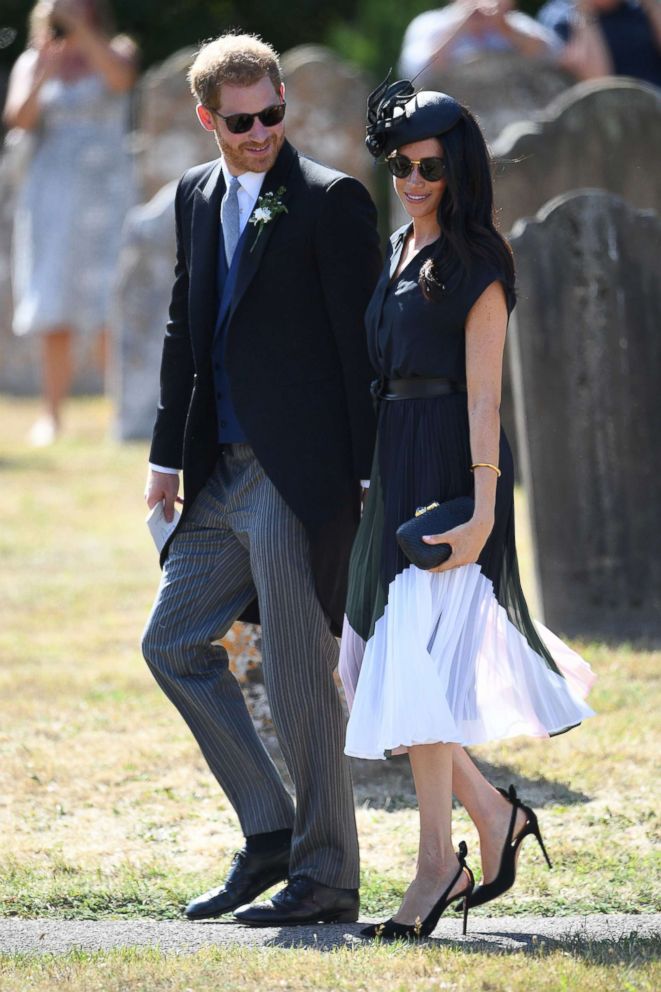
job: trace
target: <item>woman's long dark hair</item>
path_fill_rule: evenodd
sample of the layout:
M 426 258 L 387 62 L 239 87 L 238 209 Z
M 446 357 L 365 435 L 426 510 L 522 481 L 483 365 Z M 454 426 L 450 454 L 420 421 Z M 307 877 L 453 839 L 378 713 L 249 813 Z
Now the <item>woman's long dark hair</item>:
M 493 189 L 489 153 L 482 133 L 474 117 L 466 108 L 462 108 L 462 116 L 456 125 L 437 138 L 443 148 L 446 170 L 446 187 L 438 209 L 438 219 L 442 234 L 438 252 L 421 267 L 419 283 L 424 296 L 432 300 L 437 298 L 446 277 L 458 264 L 468 272 L 476 257 L 490 263 L 502 276 L 508 298 L 514 291 L 515 272 L 512 252 L 505 238 L 497 231 L 494 221 Z

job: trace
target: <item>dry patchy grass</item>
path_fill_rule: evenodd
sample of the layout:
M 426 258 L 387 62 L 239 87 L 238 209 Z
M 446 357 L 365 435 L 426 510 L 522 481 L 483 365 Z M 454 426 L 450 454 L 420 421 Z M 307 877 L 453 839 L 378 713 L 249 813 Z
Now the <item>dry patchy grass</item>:
M 251 949 L 203 950 L 192 956 L 165 955 L 155 951 L 126 951 L 91 955 L 74 953 L 61 957 L 0 959 L 0 989 L 4 992 L 45 992 L 54 987 L 82 988 L 89 992 L 236 992 L 247 989 L 280 990 L 284 992 L 529 992 L 530 988 L 538 992 L 654 992 L 659 983 L 659 968 L 635 950 L 622 953 L 592 955 L 589 951 L 579 954 L 541 951 L 530 956 L 472 953 L 447 948 L 361 947 L 321 953 L 313 949 Z

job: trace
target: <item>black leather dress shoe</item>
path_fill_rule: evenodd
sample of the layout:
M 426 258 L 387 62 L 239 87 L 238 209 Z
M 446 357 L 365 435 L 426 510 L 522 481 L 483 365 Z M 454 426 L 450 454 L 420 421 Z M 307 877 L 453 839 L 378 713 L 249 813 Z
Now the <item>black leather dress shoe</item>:
M 286 879 L 288 875 L 290 852 L 290 846 L 288 845 L 274 852 L 264 853 L 249 852 L 244 848 L 234 856 L 228 876 L 223 886 L 206 892 L 189 903 L 185 910 L 186 917 L 191 920 L 199 920 L 213 918 L 230 912 L 250 902 L 273 885 Z
M 359 895 L 357 889 L 334 888 L 324 885 L 304 876 L 296 876 L 268 902 L 245 907 L 234 914 L 235 918 L 242 923 L 254 926 L 269 927 L 338 922 L 356 922 L 359 914 Z

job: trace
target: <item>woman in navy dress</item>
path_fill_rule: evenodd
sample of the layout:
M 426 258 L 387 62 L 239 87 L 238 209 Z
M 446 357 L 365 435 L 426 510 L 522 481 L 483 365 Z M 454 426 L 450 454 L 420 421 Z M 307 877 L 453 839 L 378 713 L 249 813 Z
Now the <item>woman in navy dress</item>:
M 446 94 L 414 91 L 409 82 L 381 86 L 370 98 L 367 145 L 374 157 L 385 155 L 398 196 L 412 220 L 392 236 L 386 266 L 367 312 L 368 347 L 377 374 L 378 434 L 369 494 L 352 554 L 340 670 L 351 711 L 346 740 L 346 754 L 375 760 L 408 750 L 420 809 L 420 838 L 417 873 L 393 919 L 362 931 L 367 936 L 412 937 L 430 934 L 447 904 L 459 900 L 467 910 L 496 897 L 513 884 L 519 844 L 533 833 L 544 850 L 535 813 L 520 802 L 512 786 L 507 793 L 491 786 L 475 766 L 464 747 L 523 734 L 545 737 L 565 731 L 593 713 L 584 701 L 593 679 L 589 666 L 547 629 L 531 620 L 520 584 L 515 550 L 512 455 L 499 421 L 502 363 L 508 316 L 515 302 L 513 261 L 510 248 L 494 227 L 492 183 L 486 145 L 473 115 Z M 445 534 L 429 534 L 424 541 L 451 545 L 450 560 L 429 572 L 413 566 L 398 547 L 394 532 L 420 507 L 462 496 L 475 498 L 473 518 Z M 480 837 L 483 883 L 475 890 L 463 842 L 454 853 L 451 824 L 453 791 L 472 817 Z

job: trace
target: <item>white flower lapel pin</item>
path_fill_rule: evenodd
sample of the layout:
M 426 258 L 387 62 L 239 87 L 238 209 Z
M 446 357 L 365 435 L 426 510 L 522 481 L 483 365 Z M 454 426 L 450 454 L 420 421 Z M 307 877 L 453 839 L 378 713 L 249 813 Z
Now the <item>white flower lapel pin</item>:
M 286 191 L 286 187 L 282 186 L 276 191 L 267 193 L 259 197 L 255 208 L 248 222 L 257 226 L 258 230 L 250 250 L 252 252 L 260 236 L 265 225 L 269 223 L 276 218 L 279 214 L 288 212 L 287 208 L 282 201 L 282 197 Z

